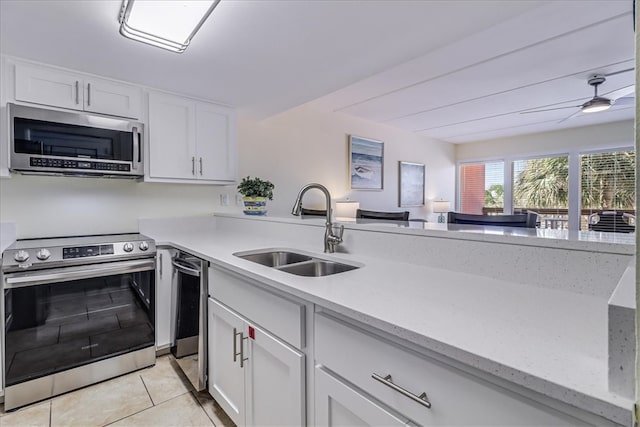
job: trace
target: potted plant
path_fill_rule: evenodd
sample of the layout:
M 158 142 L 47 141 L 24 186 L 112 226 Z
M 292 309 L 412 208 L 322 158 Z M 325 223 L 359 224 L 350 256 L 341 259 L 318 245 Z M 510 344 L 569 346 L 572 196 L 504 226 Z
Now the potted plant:
M 243 178 L 237 188 L 239 193 L 243 195 L 244 208 L 243 212 L 248 215 L 264 215 L 267 213 L 266 206 L 266 200 L 273 200 L 273 194 L 274 184 L 269 181 L 263 180 L 257 177 L 253 178 L 249 176 Z

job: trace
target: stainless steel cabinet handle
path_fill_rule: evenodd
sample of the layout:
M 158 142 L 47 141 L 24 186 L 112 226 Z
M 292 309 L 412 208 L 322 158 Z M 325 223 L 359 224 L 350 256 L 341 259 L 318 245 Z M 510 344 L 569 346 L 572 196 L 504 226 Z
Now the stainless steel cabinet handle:
M 200 174 L 202 177 L 203 171 L 203 161 L 201 156 L 199 159 Z
M 195 175 L 195 157 L 192 157 L 192 175 Z
M 431 408 L 431 403 L 428 399 L 426 392 L 424 392 L 418 396 L 393 383 L 392 378 L 390 374 L 384 377 L 381 376 L 373 372 L 372 378 L 376 380 L 398 392 L 403 395 L 428 408 Z
M 159 275 L 162 279 L 163 273 L 163 255 L 161 252 L 159 255 Z
M 75 92 L 76 90 L 75 97 L 75 103 L 78 104 L 79 104 L 79 82 L 77 79 L 75 82 Z
M 240 367 L 243 368 L 244 366 L 244 362 L 248 360 L 248 356 L 246 359 L 244 356 L 244 340 L 248 340 L 249 339 L 248 337 L 244 337 L 244 333 L 241 332 L 240 335 Z
M 89 82 L 87 85 L 88 90 L 87 95 L 87 106 L 90 106 L 91 96 L 91 85 Z
M 237 360 L 237 356 L 241 356 L 241 351 L 239 354 L 237 351 L 236 336 L 238 335 L 242 335 L 242 333 L 237 333 L 237 329 L 235 328 L 233 328 L 233 361 L 236 362 Z

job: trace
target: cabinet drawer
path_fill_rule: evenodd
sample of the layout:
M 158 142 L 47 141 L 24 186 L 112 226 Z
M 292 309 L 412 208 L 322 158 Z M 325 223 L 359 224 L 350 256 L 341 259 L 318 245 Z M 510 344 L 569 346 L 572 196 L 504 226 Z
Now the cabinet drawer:
M 240 277 L 212 267 L 209 271 L 209 296 L 216 299 L 263 328 L 276 335 L 295 347 L 302 349 L 305 345 L 304 336 L 304 322 L 305 306 L 301 304 L 279 296 L 265 290 Z
M 315 318 L 315 345 L 316 362 L 327 367 L 413 421 L 423 425 L 506 425 L 510 426 L 527 425 L 585 425 L 581 421 L 449 366 L 439 361 L 425 357 L 369 334 L 322 314 L 316 313 Z M 393 388 L 389 381 L 415 396 L 415 400 Z M 430 403 L 430 408 L 416 401 L 423 392 Z M 388 374 L 392 376 L 385 384 L 384 379 Z M 375 373 L 379 376 L 378 380 L 373 378 Z

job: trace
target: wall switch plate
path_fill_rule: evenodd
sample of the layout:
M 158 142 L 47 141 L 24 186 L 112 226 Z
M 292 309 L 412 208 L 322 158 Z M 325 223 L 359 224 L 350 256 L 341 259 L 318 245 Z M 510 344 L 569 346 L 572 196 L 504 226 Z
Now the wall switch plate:
M 235 201 L 237 206 L 241 206 L 243 203 L 243 199 L 242 195 L 238 194 L 236 194 L 236 196 Z
M 229 204 L 229 195 L 227 194 L 220 194 L 220 205 L 223 206 L 228 206 Z

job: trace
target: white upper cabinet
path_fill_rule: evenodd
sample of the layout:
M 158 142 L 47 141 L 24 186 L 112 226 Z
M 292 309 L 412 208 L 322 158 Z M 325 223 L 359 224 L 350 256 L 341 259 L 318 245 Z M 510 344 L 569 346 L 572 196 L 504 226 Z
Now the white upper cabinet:
M 16 63 L 15 68 L 15 100 L 19 101 L 52 106 L 68 109 L 81 110 L 122 117 L 139 118 L 141 111 L 141 89 L 135 86 L 46 67 L 28 64 Z
M 20 64 L 16 64 L 15 69 L 15 97 L 17 101 L 21 101 L 53 106 L 70 109 L 83 110 L 83 81 L 78 75 L 62 71 L 40 67 Z
M 228 108 L 206 103 L 196 103 L 196 130 L 197 152 L 199 167 L 199 178 L 207 180 L 222 180 L 235 181 L 235 160 L 234 145 L 230 143 L 234 135 L 235 121 Z
M 153 178 L 196 179 L 195 114 L 195 107 L 193 101 L 176 96 L 152 92 L 149 95 L 149 124 L 147 133 L 149 140 L 149 176 Z
M 133 86 L 124 85 L 107 80 L 96 78 L 84 78 L 84 110 L 99 113 L 125 117 L 139 118 L 141 109 L 141 90 Z
M 235 114 L 230 108 L 163 93 L 149 92 L 149 172 L 146 180 L 151 181 L 227 184 L 232 183 L 236 178 L 236 159 Z

